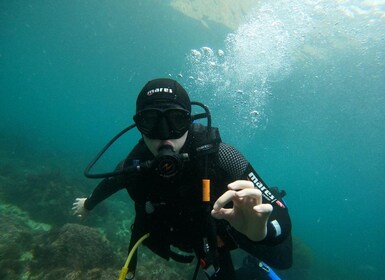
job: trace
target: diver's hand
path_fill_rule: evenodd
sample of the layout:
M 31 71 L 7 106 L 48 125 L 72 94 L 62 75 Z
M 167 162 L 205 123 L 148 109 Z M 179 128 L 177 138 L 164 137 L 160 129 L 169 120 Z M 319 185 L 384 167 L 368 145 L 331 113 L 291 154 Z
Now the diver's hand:
M 76 217 L 82 218 L 88 215 L 89 211 L 84 206 L 85 200 L 88 198 L 76 198 L 75 203 L 74 201 L 72 209 L 73 211 L 73 215 L 78 216 Z
M 251 241 L 261 241 L 267 236 L 267 222 L 273 208 L 271 204 L 262 204 L 262 194 L 260 190 L 254 188 L 254 184 L 252 182 L 244 180 L 240 180 L 231 183 L 227 186 L 229 190 L 222 195 L 215 203 L 211 213 L 214 218 L 227 220 L 231 226 L 248 237 Z M 231 201 L 233 202 L 233 208 L 222 208 Z

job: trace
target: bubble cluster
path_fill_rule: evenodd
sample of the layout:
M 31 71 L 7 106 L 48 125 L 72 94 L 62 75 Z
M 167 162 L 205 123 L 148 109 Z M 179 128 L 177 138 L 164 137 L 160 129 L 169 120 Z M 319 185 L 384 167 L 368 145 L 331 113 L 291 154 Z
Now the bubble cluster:
M 245 20 L 234 33 L 229 34 L 224 41 L 224 48 L 216 50 L 206 46 L 192 50 L 187 56 L 188 80 L 189 90 L 194 98 L 202 101 L 208 104 L 216 116 L 220 115 L 227 129 L 250 133 L 256 130 L 251 128 L 263 127 L 268 122 L 268 117 L 265 111 L 271 94 L 271 88 L 274 83 L 288 77 L 294 67 L 300 67 L 298 63 L 299 57 L 309 55 L 301 53 L 307 47 L 315 52 L 326 53 L 320 48 L 329 48 L 329 52 L 335 50 L 330 45 L 337 35 L 341 37 L 349 33 L 346 29 L 346 18 L 364 16 L 370 8 L 367 6 L 358 8 L 359 2 L 355 1 L 327 1 L 297 0 L 289 1 L 279 0 L 277 1 L 262 1 L 260 5 L 249 13 Z M 349 29 L 351 38 L 358 33 L 354 31 L 358 28 L 357 23 L 349 25 L 354 29 Z M 379 12 L 380 8 L 376 6 L 370 9 Z
M 290 70 L 291 56 L 296 46 L 303 41 L 303 34 L 308 31 L 303 28 L 308 26 L 309 20 L 302 11 L 300 19 L 288 18 L 288 10 L 300 10 L 293 4 L 292 6 L 267 3 L 250 12 L 245 22 L 235 32 L 228 35 L 224 43 L 224 49 L 215 50 L 207 46 L 191 50 L 187 57 L 187 61 L 189 74 L 190 92 L 199 99 L 207 103 L 214 112 L 218 111 L 222 118 L 224 123 L 234 125 L 239 129 L 260 127 L 266 125 L 267 117 L 264 110 L 270 94 L 269 87 L 270 82 L 283 78 Z

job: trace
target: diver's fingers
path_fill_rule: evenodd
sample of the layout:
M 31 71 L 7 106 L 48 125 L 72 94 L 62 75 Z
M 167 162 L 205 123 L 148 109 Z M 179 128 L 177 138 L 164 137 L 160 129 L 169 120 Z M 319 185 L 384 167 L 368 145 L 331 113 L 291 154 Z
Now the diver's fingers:
M 222 208 L 217 211 L 213 210 L 212 209 L 212 214 L 215 215 L 225 216 L 231 214 L 229 213 L 233 213 L 235 211 L 232 209 Z
M 86 198 L 76 198 L 72 205 L 75 206 L 80 207 L 78 206 L 83 206 L 85 202 Z
M 251 198 L 255 200 L 255 205 L 259 205 L 262 204 L 262 194 L 260 190 L 256 189 L 253 189 L 247 188 L 236 192 L 236 196 L 240 198 Z
M 255 200 L 255 205 L 261 204 L 262 202 L 262 194 L 259 190 L 254 188 L 254 184 L 252 182 L 244 180 L 239 180 L 229 184 L 228 186 L 230 190 L 226 192 L 220 197 L 219 197 L 212 208 L 216 211 L 224 206 L 235 198 L 250 198 Z
M 228 219 L 234 211 L 233 209 L 220 208 L 219 210 L 214 210 L 214 208 L 211 212 L 211 214 L 214 218 L 219 219 Z
M 254 187 L 254 185 L 251 181 L 243 180 L 238 180 L 233 182 L 229 184 L 228 185 L 228 189 L 233 190 L 251 189 L 255 188 Z
M 262 215 L 263 216 L 269 216 L 273 210 L 273 206 L 270 204 L 261 204 L 254 206 L 253 209 L 256 212 Z
M 235 196 L 236 191 L 230 190 L 228 191 L 226 191 L 223 195 L 218 198 L 214 204 L 213 209 L 214 211 L 218 211 L 220 209 L 229 202 L 232 201 L 232 200 Z

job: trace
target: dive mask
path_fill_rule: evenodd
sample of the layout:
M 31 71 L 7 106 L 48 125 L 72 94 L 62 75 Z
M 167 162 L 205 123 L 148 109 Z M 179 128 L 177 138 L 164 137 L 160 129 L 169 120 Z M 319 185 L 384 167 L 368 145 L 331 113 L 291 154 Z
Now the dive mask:
M 163 140 L 170 139 L 177 139 L 183 136 L 189 128 L 192 121 L 190 112 L 186 110 L 177 108 L 169 108 L 164 110 L 156 108 L 149 109 L 145 109 L 140 111 L 134 116 L 134 120 L 136 125 L 140 132 L 149 138 L 154 139 L 159 139 Z

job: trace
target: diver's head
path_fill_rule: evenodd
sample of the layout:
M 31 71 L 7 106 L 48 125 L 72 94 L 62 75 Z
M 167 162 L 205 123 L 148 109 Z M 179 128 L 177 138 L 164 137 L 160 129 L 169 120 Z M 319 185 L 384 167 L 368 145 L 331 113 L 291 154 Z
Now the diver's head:
M 188 130 L 192 122 L 191 115 L 191 103 L 188 95 L 185 89 L 176 81 L 171 79 L 164 78 L 162 79 L 156 79 L 148 82 L 139 93 L 136 103 L 136 113 L 134 120 L 139 130 L 142 134 L 145 142 L 153 154 L 156 154 L 160 146 L 168 145 L 172 146 L 175 152 L 179 152 L 180 148 L 184 145 L 187 135 Z

